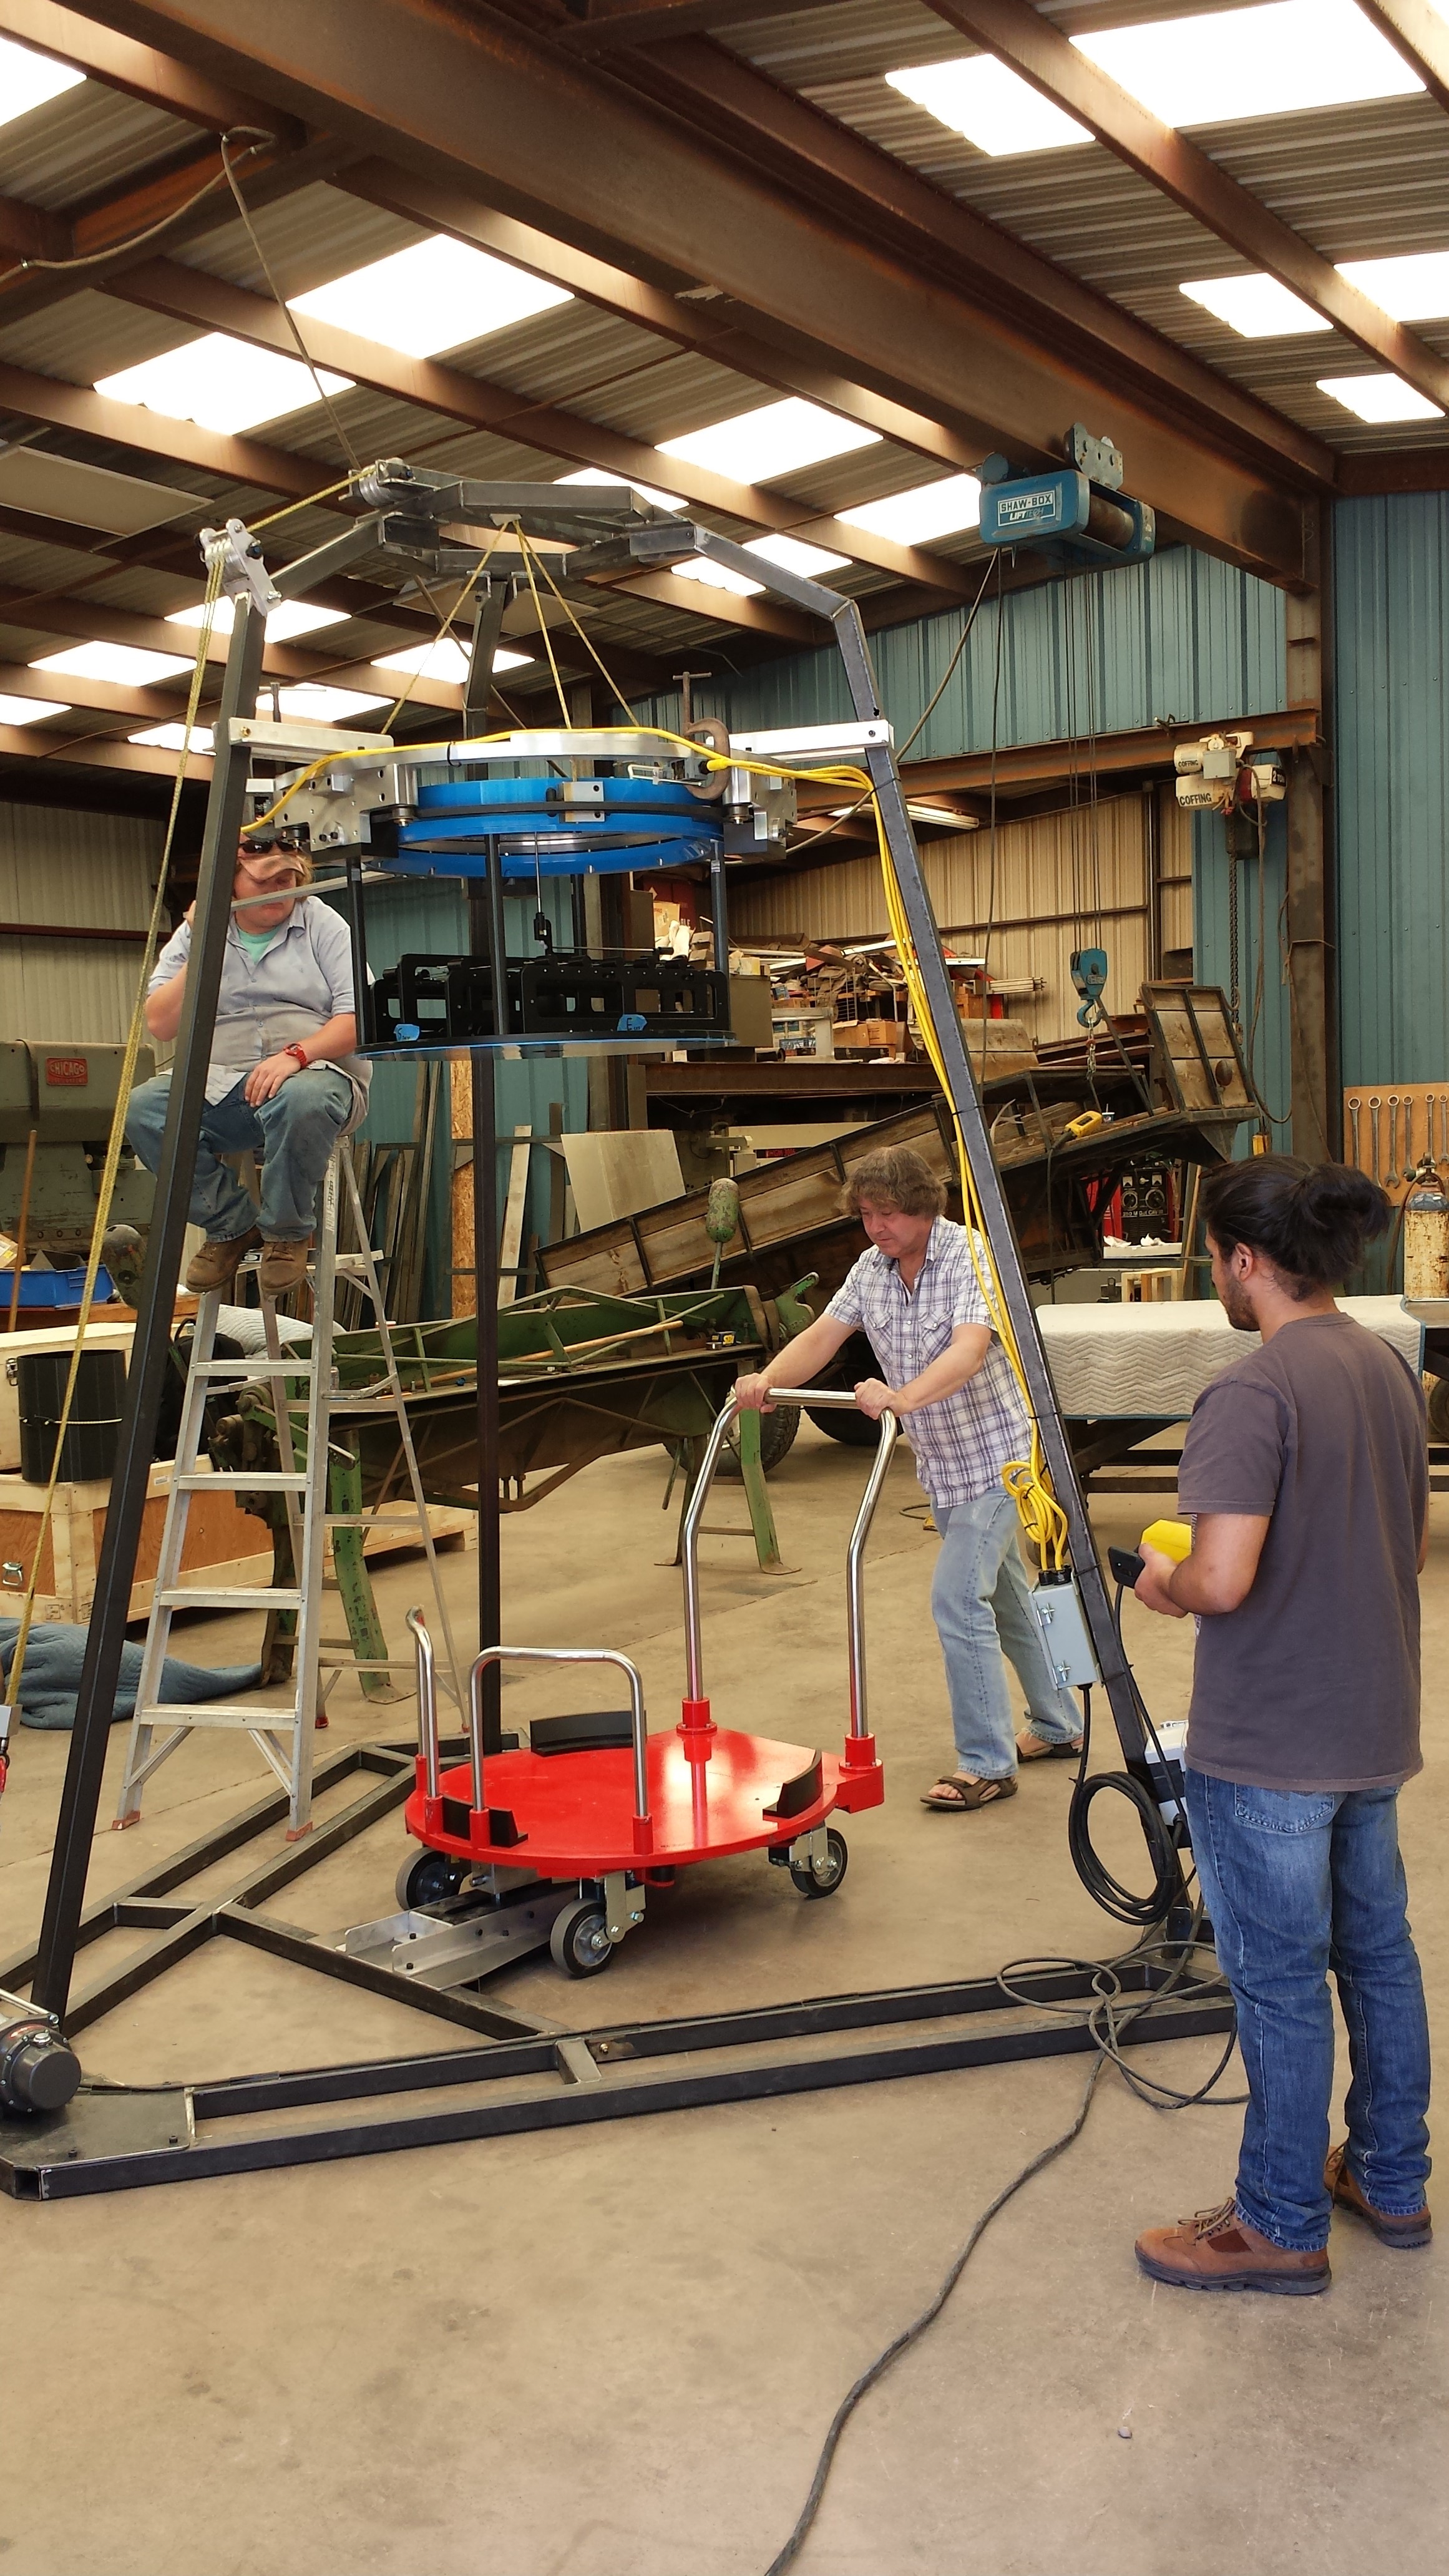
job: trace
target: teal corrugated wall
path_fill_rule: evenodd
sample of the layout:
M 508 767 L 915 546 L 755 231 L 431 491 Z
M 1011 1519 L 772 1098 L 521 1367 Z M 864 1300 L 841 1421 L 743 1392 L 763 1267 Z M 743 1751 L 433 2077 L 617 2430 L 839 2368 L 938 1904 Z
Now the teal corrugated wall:
M 1289 1150 L 1290 1026 L 1287 990 L 1283 970 L 1281 912 L 1285 891 L 1287 837 L 1285 804 L 1268 806 L 1260 911 L 1260 872 L 1257 856 L 1238 860 L 1239 982 L 1244 1049 L 1253 1082 L 1271 1120 L 1274 1149 Z M 1224 820 L 1212 814 L 1193 817 L 1194 964 L 1197 980 L 1219 985 L 1232 995 L 1229 873 Z M 1261 998 L 1255 995 L 1261 917 L 1264 972 Z M 1237 1151 L 1245 1155 L 1251 1148 L 1251 1131 L 1246 1127 L 1239 1132 Z
M 1449 713 L 1444 692 L 1449 643 L 1449 492 L 1345 501 L 1335 506 L 1335 764 L 1342 1069 L 1346 1088 L 1449 1079 L 1449 927 L 1446 923 L 1445 883 L 1449 844 Z
M 988 749 L 995 734 L 1002 746 L 1057 740 L 1175 720 L 1191 722 L 1278 710 L 1285 702 L 1284 608 L 1282 594 L 1232 567 L 1179 547 L 1145 562 L 1005 596 L 998 657 L 997 604 L 987 600 L 959 663 L 912 751 L 925 759 Z M 847 720 L 850 713 L 840 657 L 831 644 L 695 690 L 699 712 L 724 715 L 735 729 Z M 968 612 L 955 609 L 871 636 L 883 707 L 902 745 L 919 721 L 960 639 Z M 679 697 L 667 692 L 639 707 L 643 721 L 677 725 Z

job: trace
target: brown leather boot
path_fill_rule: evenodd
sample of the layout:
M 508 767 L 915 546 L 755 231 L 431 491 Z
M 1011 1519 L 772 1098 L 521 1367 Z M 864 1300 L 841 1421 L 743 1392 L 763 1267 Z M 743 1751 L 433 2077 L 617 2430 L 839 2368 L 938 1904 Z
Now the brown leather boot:
M 241 1260 L 261 1239 L 254 1228 L 239 1238 L 207 1240 L 199 1247 L 188 1268 L 184 1283 L 187 1291 L 196 1294 L 228 1289 L 233 1285 Z
M 262 1294 L 269 1297 L 279 1296 L 305 1282 L 311 1246 L 311 1237 L 300 1240 L 269 1240 L 265 1243 L 258 1271 Z
M 1290 2296 L 1313 2295 L 1328 2288 L 1331 2277 L 1326 2249 L 1300 2251 L 1281 2249 L 1239 2215 L 1231 2199 L 1219 2208 L 1172 2227 L 1149 2230 L 1137 2239 L 1135 2251 L 1140 2266 L 1153 2278 L 1173 2286 L 1219 2292 L 1252 2290 Z
M 1336 2206 L 1345 2207 L 1366 2221 L 1382 2244 L 1404 2249 L 1426 2246 L 1432 2238 L 1432 2218 L 1427 2206 L 1406 2216 L 1382 2211 L 1369 2202 L 1347 2159 L 1347 2143 L 1332 2149 L 1325 2163 L 1324 2181 Z

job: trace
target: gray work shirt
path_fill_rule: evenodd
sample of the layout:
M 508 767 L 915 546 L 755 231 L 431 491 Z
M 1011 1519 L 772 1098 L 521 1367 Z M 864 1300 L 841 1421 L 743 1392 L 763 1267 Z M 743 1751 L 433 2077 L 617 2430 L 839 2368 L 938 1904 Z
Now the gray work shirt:
M 307 1039 L 332 1017 L 356 1010 L 350 933 L 340 916 L 318 898 L 300 899 L 258 956 L 251 956 L 238 937 L 235 918 L 229 923 L 206 1086 L 206 1100 L 213 1105 L 227 1096 L 257 1064 L 294 1041 Z M 170 982 L 190 958 L 191 924 L 183 922 L 160 954 L 148 987 L 148 995 Z M 367 1060 L 352 1056 L 333 1061 L 354 1087 L 350 1130 L 365 1113 L 371 1068 Z

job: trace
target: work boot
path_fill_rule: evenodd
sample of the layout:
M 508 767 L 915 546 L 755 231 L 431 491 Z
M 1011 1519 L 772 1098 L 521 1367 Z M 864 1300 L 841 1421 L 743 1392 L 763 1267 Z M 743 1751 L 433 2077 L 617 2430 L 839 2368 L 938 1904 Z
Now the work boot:
M 1328 2288 L 1331 2276 L 1326 2249 L 1299 2251 L 1280 2248 L 1238 2214 L 1232 2199 L 1220 2207 L 1173 2226 L 1149 2230 L 1137 2239 L 1135 2251 L 1139 2264 L 1152 2278 L 1173 2286 L 1213 2292 L 1257 2291 L 1290 2296 L 1313 2295 Z
M 265 1243 L 259 1270 L 260 1289 L 266 1297 L 278 1297 L 305 1282 L 311 1247 L 311 1237 L 299 1240 L 269 1240 Z
M 208 1239 L 199 1247 L 188 1268 L 185 1279 L 185 1288 L 189 1293 L 199 1294 L 228 1289 L 233 1285 L 241 1260 L 261 1239 L 254 1228 L 239 1238 Z
M 1336 2206 L 1345 2207 L 1366 2221 L 1381 2243 L 1403 2249 L 1420 2247 L 1431 2242 L 1432 2220 L 1427 2206 L 1406 2215 L 1383 2212 L 1369 2202 L 1348 2161 L 1346 2143 L 1331 2150 L 1325 2165 L 1324 2181 Z

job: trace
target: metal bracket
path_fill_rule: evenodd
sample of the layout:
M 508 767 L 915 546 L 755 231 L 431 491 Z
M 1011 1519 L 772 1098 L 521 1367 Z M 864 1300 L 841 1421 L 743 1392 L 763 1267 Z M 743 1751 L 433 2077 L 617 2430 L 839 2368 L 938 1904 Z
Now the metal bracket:
M 616 1945 L 644 1920 L 646 1890 L 642 1884 L 631 1886 L 624 1871 L 607 1874 L 603 1882 L 606 1933 L 611 1943 Z

